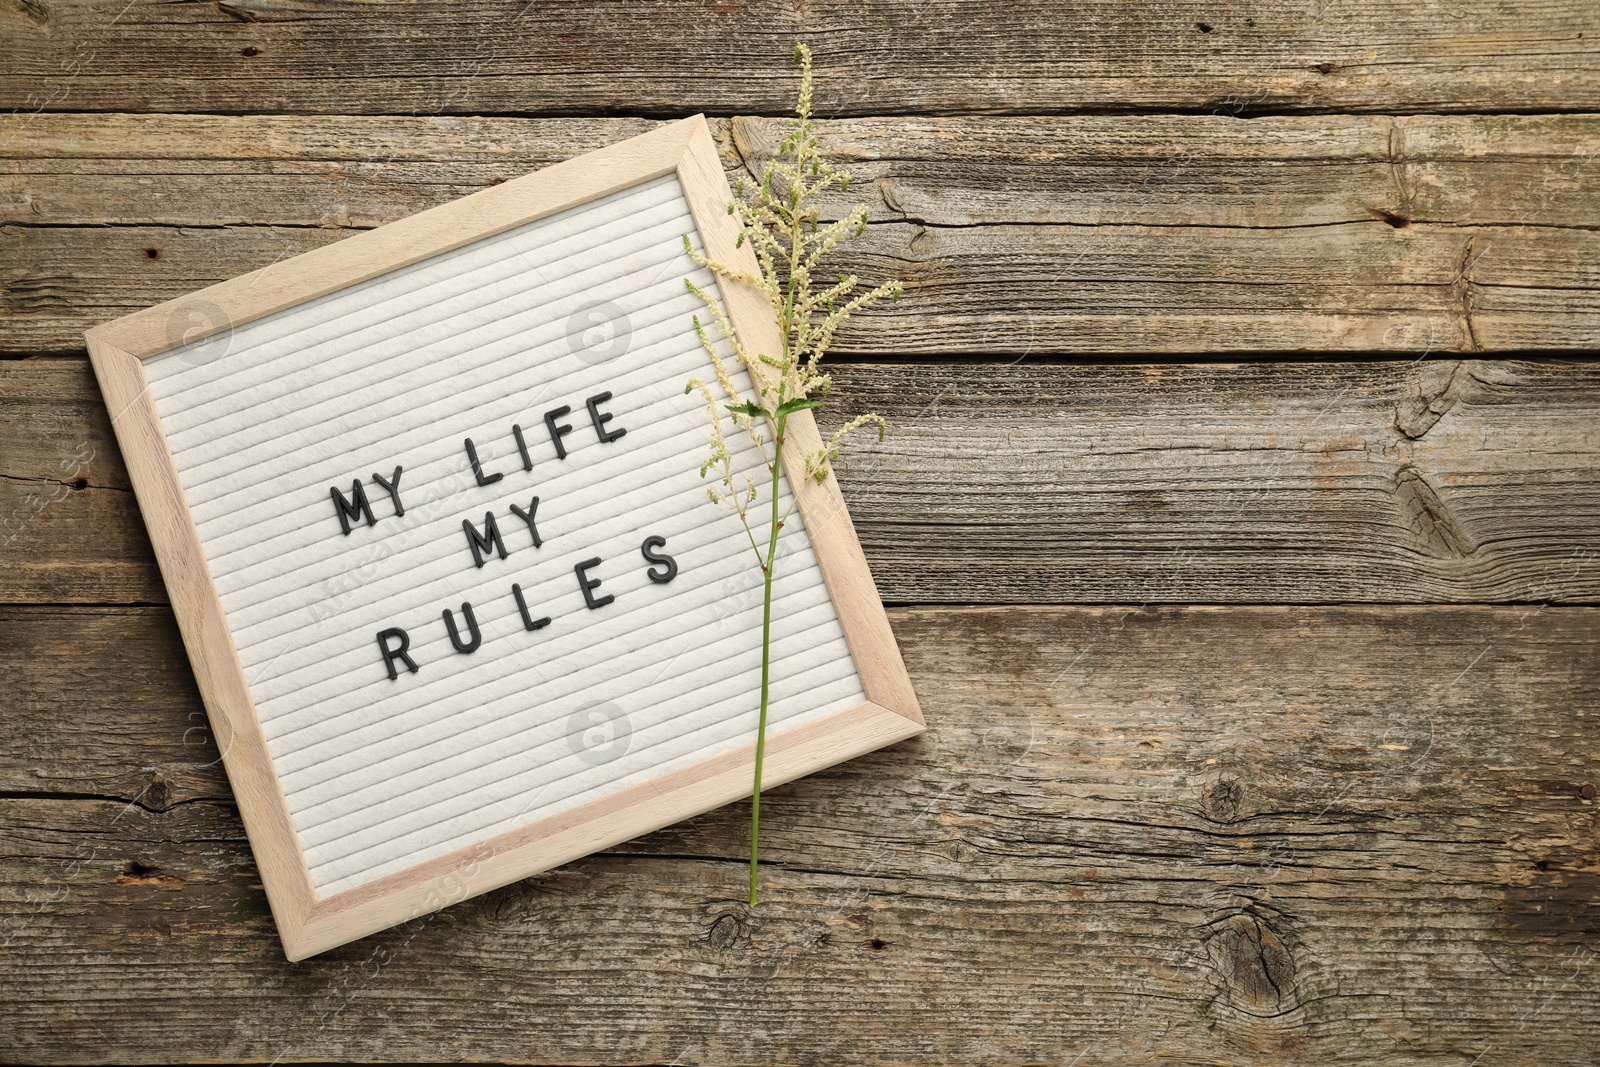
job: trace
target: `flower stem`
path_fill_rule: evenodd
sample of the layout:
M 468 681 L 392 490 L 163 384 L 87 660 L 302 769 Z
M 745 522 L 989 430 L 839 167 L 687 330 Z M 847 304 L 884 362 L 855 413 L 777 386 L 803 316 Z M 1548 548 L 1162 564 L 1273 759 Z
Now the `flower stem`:
M 772 467 L 770 534 L 767 556 L 763 568 L 765 575 L 760 709 L 754 767 L 754 780 L 752 798 L 752 821 L 749 868 L 749 904 L 755 906 L 758 900 L 757 883 L 760 799 L 769 701 L 769 685 L 771 658 L 771 630 L 774 574 L 777 540 L 782 525 L 778 511 L 785 417 L 780 416 L 775 434 L 774 460 Z

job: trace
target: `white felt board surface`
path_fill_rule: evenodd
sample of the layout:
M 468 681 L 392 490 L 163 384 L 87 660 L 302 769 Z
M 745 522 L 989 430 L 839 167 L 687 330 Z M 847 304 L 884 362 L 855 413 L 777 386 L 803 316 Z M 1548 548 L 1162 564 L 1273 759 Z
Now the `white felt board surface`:
M 691 326 L 700 306 L 683 279 L 716 293 L 716 280 L 683 252 L 682 234 L 699 243 L 677 176 L 670 174 L 145 360 L 150 387 L 317 895 L 333 895 L 754 741 L 759 700 L 762 576 L 738 518 L 708 501 L 699 471 L 710 439 L 702 400 L 683 394 L 686 380 L 712 374 Z M 797 510 L 779 538 L 770 737 L 862 702 L 866 697 Z M 390 679 L 376 634 L 403 627 L 419 670 Z M 349 495 L 360 478 L 376 521 L 342 532 L 330 487 Z M 480 529 L 491 511 L 508 553 L 476 567 L 462 519 Z M 482 640 L 470 655 L 453 648 L 441 612 L 450 609 L 464 638 L 463 603 L 470 603 Z M 651 581 L 640 545 L 654 534 L 678 566 L 670 582 Z M 747 439 L 730 436 L 737 468 L 763 481 L 767 471 Z M 558 459 L 544 413 L 569 406 L 567 457 Z M 599 408 L 624 435 L 604 443 L 584 401 L 609 390 Z M 594 558 L 592 595 L 616 600 L 589 609 L 573 567 Z M 388 478 L 399 464 L 402 516 L 373 474 Z M 511 589 L 520 584 L 531 617 L 550 624 L 528 632 Z M 483 474 L 502 477 L 480 486 L 462 442 L 473 440 Z M 540 546 L 511 505 L 527 510 L 534 495 Z M 525 470 L 511 426 L 520 425 L 533 470 Z

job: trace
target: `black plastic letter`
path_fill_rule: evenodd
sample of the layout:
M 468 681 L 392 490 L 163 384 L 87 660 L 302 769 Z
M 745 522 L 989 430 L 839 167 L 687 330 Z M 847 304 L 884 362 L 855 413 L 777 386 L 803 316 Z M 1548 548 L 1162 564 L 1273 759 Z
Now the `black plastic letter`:
M 488 475 L 484 475 L 473 441 L 467 437 L 464 442 L 467 455 L 477 482 L 480 487 L 490 485 L 503 478 L 503 473 L 498 472 Z
M 542 546 L 542 540 L 536 526 L 535 517 L 540 497 L 534 496 L 529 508 L 525 511 L 515 504 L 510 505 L 510 509 L 525 522 L 529 529 L 533 539 L 534 547 L 538 548 Z
M 410 673 L 418 673 L 419 667 L 409 654 L 409 636 L 403 628 L 393 627 L 378 632 L 377 639 L 390 680 L 398 680 L 398 672 L 395 665 L 396 660 L 403 661 Z M 398 639 L 398 647 L 390 648 L 388 643 L 391 638 Z
M 514 423 L 512 427 L 513 436 L 525 471 L 533 471 L 533 464 L 521 426 Z
M 677 575 L 678 567 L 674 558 L 664 553 L 656 553 L 656 549 L 664 548 L 666 544 L 665 538 L 659 535 L 651 535 L 645 539 L 641 547 L 641 552 L 645 560 L 653 564 L 663 564 L 666 571 L 658 573 L 654 566 L 647 570 L 647 575 L 652 582 L 663 584 L 670 582 Z
M 557 455 L 557 459 L 566 459 L 567 451 L 561 438 L 572 431 L 570 424 L 561 424 L 556 421 L 572 412 L 570 406 L 563 405 L 545 413 L 544 419 Z
M 533 631 L 541 629 L 550 624 L 551 618 L 546 616 L 536 620 L 532 618 L 531 613 L 528 607 L 520 584 L 514 583 L 512 587 L 513 595 L 526 630 Z
M 589 414 L 601 443 L 610 443 L 622 437 L 626 432 L 625 428 L 619 427 L 612 430 L 606 430 L 603 425 L 612 420 L 614 416 L 610 413 L 603 413 L 598 410 L 598 405 L 612 399 L 613 394 L 608 390 L 587 399 L 586 404 Z
M 462 519 L 463 529 L 467 537 L 476 567 L 481 568 L 485 563 L 484 554 L 492 548 L 497 552 L 500 559 L 505 559 L 508 554 L 492 512 L 485 512 L 484 530 L 481 535 L 469 519 Z
M 586 574 L 588 570 L 599 565 L 602 561 L 600 557 L 593 557 L 578 564 L 573 567 L 588 609 L 597 609 L 613 602 L 615 598 L 610 593 L 597 598 L 593 596 L 592 591 L 601 585 L 601 579 L 591 578 Z
M 375 525 L 376 520 L 360 479 L 355 479 L 352 484 L 352 500 L 347 500 L 337 487 L 330 487 L 330 495 L 336 510 L 343 533 L 346 537 L 351 533 L 353 520 L 363 517 L 369 527 Z
M 405 510 L 400 498 L 399 487 L 402 471 L 402 466 L 396 465 L 391 480 L 387 480 L 380 474 L 374 471 L 372 478 L 390 495 L 395 511 L 395 517 L 404 516 Z
M 461 609 L 466 621 L 471 640 L 464 644 L 459 633 L 452 611 L 447 608 L 442 610 L 442 616 L 447 627 L 450 640 L 455 649 L 461 653 L 470 653 L 476 650 L 481 643 L 481 635 L 469 602 L 463 602 Z

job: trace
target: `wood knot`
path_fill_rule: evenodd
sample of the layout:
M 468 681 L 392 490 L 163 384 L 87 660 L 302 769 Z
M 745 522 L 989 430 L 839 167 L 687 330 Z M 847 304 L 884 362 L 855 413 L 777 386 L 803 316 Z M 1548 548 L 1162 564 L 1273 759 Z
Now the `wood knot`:
M 117 879 L 117 884 L 125 886 L 154 886 L 166 889 L 178 889 L 183 885 L 183 878 L 163 871 L 158 867 L 144 864 L 136 860 L 129 860 L 124 864 L 121 875 Z
M 172 806 L 174 799 L 174 791 L 170 781 L 158 771 L 152 771 L 148 782 L 139 798 L 140 805 L 151 811 L 164 812 Z
M 33 23 L 36 28 L 48 32 L 51 19 L 49 11 L 41 0 L 9 0 L 5 5 L 0 5 L 0 12 Z
M 1413 379 L 1410 388 L 1410 395 L 1398 402 L 1395 409 L 1394 425 L 1399 433 L 1411 440 L 1419 439 L 1437 424 L 1461 399 L 1459 377 L 1463 364 L 1459 361 L 1452 364 L 1437 362 L 1424 363 Z
M 1395 501 L 1404 525 L 1409 529 L 1419 547 L 1435 558 L 1444 559 L 1469 557 L 1478 550 L 1475 540 L 1417 467 L 1408 463 L 1397 468 L 1394 485 Z
M 217 0 L 216 6 L 220 12 L 241 23 L 256 23 L 261 21 L 260 16 L 255 12 L 241 6 L 226 3 Z
M 909 251 L 918 258 L 927 258 L 933 251 L 936 241 L 932 233 L 925 227 L 919 227 L 917 231 L 909 241 Z
M 510 922 L 518 919 L 527 913 L 529 909 L 530 894 L 526 883 L 515 883 L 492 894 L 487 898 L 493 911 L 495 922 Z
M 738 917 L 730 913 L 724 913 L 717 918 L 708 929 L 706 940 L 711 947 L 719 951 L 732 949 L 744 934 L 743 926 Z
M 1209 958 L 1221 980 L 1227 1005 L 1256 1019 L 1283 1016 L 1299 1007 L 1296 963 L 1289 946 L 1264 914 L 1250 908 L 1226 910 L 1206 923 L 1199 934 Z
M 1236 778 L 1230 775 L 1225 775 L 1206 785 L 1202 793 L 1202 813 L 1208 821 L 1221 824 L 1229 824 L 1237 821 L 1241 816 L 1245 792 L 1243 784 Z
M 906 212 L 898 195 L 898 185 L 894 178 L 884 178 L 878 180 L 875 185 L 885 206 L 889 211 L 903 216 Z
M 1383 209 L 1369 207 L 1368 212 L 1372 217 L 1396 229 L 1403 229 L 1411 226 L 1413 220 L 1403 215 Z

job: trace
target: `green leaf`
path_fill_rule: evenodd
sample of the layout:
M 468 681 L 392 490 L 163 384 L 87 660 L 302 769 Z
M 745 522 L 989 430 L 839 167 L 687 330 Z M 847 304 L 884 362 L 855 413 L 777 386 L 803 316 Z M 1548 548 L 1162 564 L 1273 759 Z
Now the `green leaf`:
M 780 404 L 775 412 L 776 416 L 785 416 L 797 411 L 817 408 L 821 406 L 821 401 L 804 397 L 797 397 Z
M 740 405 L 726 404 L 727 410 L 736 415 L 745 415 L 751 417 L 771 417 L 770 413 L 755 403 L 748 401 Z

